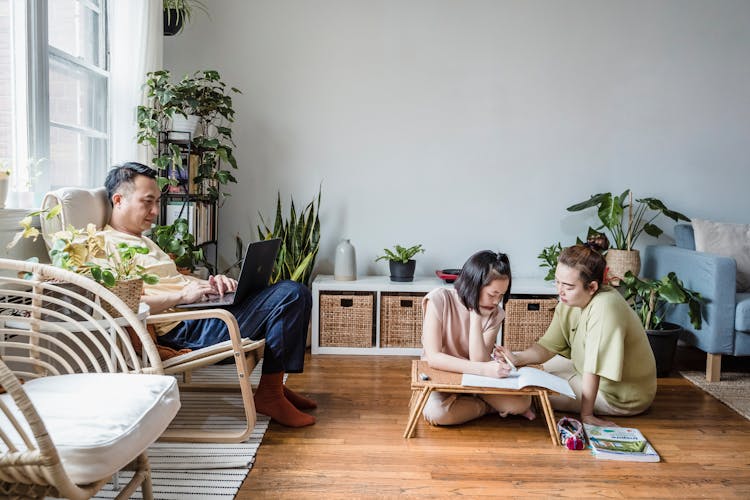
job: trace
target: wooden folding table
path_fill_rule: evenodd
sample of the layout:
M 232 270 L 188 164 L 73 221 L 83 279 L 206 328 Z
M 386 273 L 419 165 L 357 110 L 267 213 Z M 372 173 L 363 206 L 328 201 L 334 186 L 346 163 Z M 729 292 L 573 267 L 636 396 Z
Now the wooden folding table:
M 403 438 L 413 437 L 419 418 L 432 391 L 454 393 L 486 394 L 521 395 L 537 396 L 554 446 L 560 446 L 559 436 L 556 430 L 556 423 L 553 410 L 550 403 L 548 395 L 557 393 L 548 389 L 539 387 L 527 387 L 520 389 L 512 389 L 465 386 L 461 385 L 462 374 L 444 371 L 430 368 L 425 360 L 412 360 L 412 366 L 411 387 L 412 391 L 409 420 Z M 430 378 L 424 381 L 419 377 L 422 372 Z

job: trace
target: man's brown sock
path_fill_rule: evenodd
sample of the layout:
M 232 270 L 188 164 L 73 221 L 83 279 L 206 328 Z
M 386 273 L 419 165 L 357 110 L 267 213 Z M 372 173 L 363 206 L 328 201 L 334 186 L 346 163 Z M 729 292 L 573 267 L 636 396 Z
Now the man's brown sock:
M 283 372 L 270 374 L 262 374 L 258 388 L 255 393 L 254 400 L 257 412 L 267 415 L 280 424 L 290 427 L 301 427 L 311 425 L 315 423 L 315 418 L 312 416 L 299 411 L 284 395 L 283 386 Z
M 285 385 L 283 387 L 284 395 L 288 401 L 292 403 L 297 409 L 304 410 L 309 409 L 313 409 L 317 408 L 317 403 L 313 400 L 293 391 Z

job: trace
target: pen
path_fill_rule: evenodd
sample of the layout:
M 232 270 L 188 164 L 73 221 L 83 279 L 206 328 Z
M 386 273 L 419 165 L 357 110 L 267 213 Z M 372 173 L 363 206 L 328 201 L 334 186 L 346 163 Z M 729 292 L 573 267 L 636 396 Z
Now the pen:
M 511 368 L 511 371 L 517 371 L 517 368 L 505 353 L 501 351 L 503 357 L 507 363 Z

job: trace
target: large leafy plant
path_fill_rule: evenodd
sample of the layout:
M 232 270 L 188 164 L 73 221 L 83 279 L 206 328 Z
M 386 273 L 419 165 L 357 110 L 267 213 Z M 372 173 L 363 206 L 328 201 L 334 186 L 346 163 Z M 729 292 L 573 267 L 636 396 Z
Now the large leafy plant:
M 568 211 L 574 212 L 596 207 L 599 220 L 602 224 L 592 231 L 606 230 L 609 234 L 612 248 L 622 250 L 631 250 L 639 236 L 644 232 L 654 237 L 659 237 L 664 231 L 653 222 L 658 216 L 663 215 L 675 221 L 690 221 L 685 215 L 669 209 L 659 200 L 655 198 L 644 198 L 636 199 L 634 204 L 632 194 L 628 188 L 621 195 L 616 196 L 611 193 L 600 193 L 583 202 L 575 204 L 567 208 Z
M 646 280 L 638 278 L 628 271 L 621 281 L 620 288 L 624 290 L 624 297 L 630 302 L 632 307 L 638 315 L 645 329 L 650 330 L 658 330 L 668 309 L 679 304 L 687 304 L 689 318 L 691 323 L 696 329 L 700 329 L 702 325 L 702 305 L 704 301 L 700 294 L 685 287 L 682 281 L 672 272 L 658 280 Z
M 409 247 L 405 247 L 397 244 L 392 249 L 384 249 L 384 255 L 376 257 L 375 261 L 385 260 L 402 263 L 406 263 L 414 257 L 418 253 L 422 253 L 425 251 L 420 244 Z
M 320 230 L 319 210 L 321 198 L 320 188 L 317 197 L 317 206 L 315 198 L 297 215 L 293 199 L 291 205 L 289 217 L 285 219 L 282 214 L 281 193 L 277 193 L 276 213 L 273 226 L 268 225 L 260 213 L 261 224 L 257 226 L 259 240 L 281 238 L 281 244 L 270 283 L 275 283 L 281 280 L 289 279 L 309 285 L 311 275 L 315 260 L 319 250 Z
M 193 115 L 198 117 L 198 130 L 191 140 L 192 149 L 200 158 L 194 183 L 205 186 L 207 195 L 214 199 L 228 194 L 221 192 L 221 186 L 237 182 L 231 171 L 222 168 L 222 164 L 237 168 L 231 127 L 235 115 L 231 93 L 242 93 L 234 87 L 227 88 L 217 71 L 211 70 L 198 71 L 191 75 L 187 75 L 178 82 L 172 82 L 170 73 L 167 69 L 148 73 L 144 88 L 148 103 L 137 108 L 138 131 L 137 143 L 148 145 L 154 150 L 153 165 L 161 174 L 158 179 L 160 188 L 178 182 L 166 175 L 170 167 L 184 171 L 182 150 L 179 144 L 165 140 L 170 129 L 172 118 L 176 115 Z

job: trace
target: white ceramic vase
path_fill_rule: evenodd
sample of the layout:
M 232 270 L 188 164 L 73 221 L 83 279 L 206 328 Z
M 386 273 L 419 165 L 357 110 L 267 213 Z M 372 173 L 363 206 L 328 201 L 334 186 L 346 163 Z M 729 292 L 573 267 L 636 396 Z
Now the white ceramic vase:
M 334 268 L 334 279 L 341 281 L 351 281 L 356 280 L 356 259 L 355 250 L 349 239 L 342 239 L 340 243 L 337 246 L 335 251 Z

